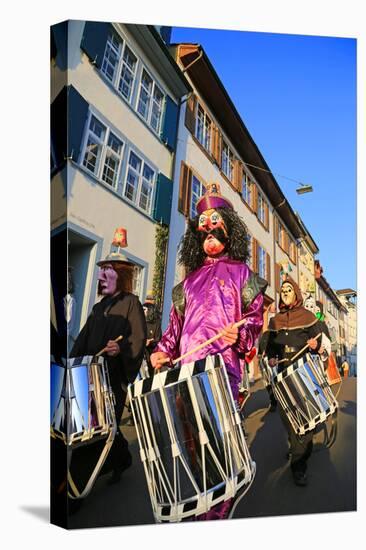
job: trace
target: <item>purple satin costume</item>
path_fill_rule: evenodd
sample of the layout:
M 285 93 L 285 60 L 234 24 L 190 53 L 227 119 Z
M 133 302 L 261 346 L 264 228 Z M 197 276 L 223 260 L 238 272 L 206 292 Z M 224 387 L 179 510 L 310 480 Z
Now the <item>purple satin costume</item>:
M 244 360 L 239 358 L 239 354 L 245 354 L 253 347 L 263 325 L 263 295 L 260 291 L 243 311 L 242 291 L 252 273 L 246 264 L 224 256 L 216 259 L 207 257 L 203 265 L 193 272 L 189 274 L 183 282 L 184 298 L 184 313 L 179 313 L 173 303 L 170 313 L 170 321 L 168 327 L 154 351 L 166 352 L 172 360 L 179 357 L 215 335 L 223 328 L 230 324 L 245 318 L 246 322 L 239 330 L 239 337 L 236 345 L 230 346 L 220 339 L 200 350 L 188 356 L 182 363 L 188 363 L 214 354 L 221 353 L 225 363 L 234 399 L 238 399 L 239 384 L 241 379 L 241 362 Z M 208 512 L 197 517 L 198 520 L 224 519 L 230 511 L 231 501 L 229 500 L 214 507 Z
M 169 326 L 163 335 L 155 351 L 161 351 L 166 353 L 173 359 L 184 354 L 215 335 L 223 328 L 230 324 L 245 318 L 246 322 L 239 330 L 239 338 L 235 346 L 229 346 L 219 339 L 202 349 L 188 356 L 182 363 L 187 363 L 204 358 L 210 354 L 221 353 L 224 359 L 235 401 L 238 397 L 238 389 L 241 378 L 241 369 L 239 353 L 244 354 L 253 347 L 263 325 L 263 296 L 260 292 L 250 304 L 246 310 L 242 312 L 242 303 L 241 292 L 252 272 L 247 265 L 224 256 L 218 259 L 206 258 L 203 266 L 188 275 L 183 283 L 185 300 L 184 315 L 179 314 L 173 304 L 171 309 Z

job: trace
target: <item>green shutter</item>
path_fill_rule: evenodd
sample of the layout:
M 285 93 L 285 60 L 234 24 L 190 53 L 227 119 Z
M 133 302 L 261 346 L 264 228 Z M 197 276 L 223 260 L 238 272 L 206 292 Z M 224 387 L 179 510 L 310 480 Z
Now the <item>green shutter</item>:
M 159 173 L 157 180 L 156 189 L 154 209 L 153 213 L 153 217 L 157 222 L 169 225 L 170 221 L 171 209 L 172 204 L 173 184 L 172 180 L 171 180 L 161 173 Z
M 161 139 L 167 146 L 171 151 L 174 151 L 176 147 L 176 143 L 178 122 L 179 109 L 177 104 L 168 96 L 166 96 L 164 117 L 161 134 Z

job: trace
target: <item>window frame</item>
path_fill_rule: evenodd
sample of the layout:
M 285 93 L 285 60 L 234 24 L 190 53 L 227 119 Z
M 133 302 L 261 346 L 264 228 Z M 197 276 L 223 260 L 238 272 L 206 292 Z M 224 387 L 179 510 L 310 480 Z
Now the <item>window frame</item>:
M 163 116 L 164 110 L 164 106 L 166 102 L 166 94 L 163 88 L 157 80 L 155 79 L 144 65 L 142 65 L 137 87 L 136 100 L 135 107 L 135 111 L 145 122 L 152 130 L 155 134 L 160 135 L 162 127 Z M 139 110 L 141 91 L 143 87 L 142 82 L 144 71 L 152 82 L 152 89 L 149 98 L 147 117 L 144 116 Z M 154 99 L 156 87 L 159 90 L 162 96 L 161 105 L 158 128 L 155 128 L 152 124 L 152 117 L 153 107 L 156 103 Z
M 82 152 L 79 163 L 87 172 L 92 174 L 97 180 L 102 182 L 109 187 L 117 191 L 118 185 L 120 179 L 123 162 L 123 157 L 126 145 L 126 140 L 122 138 L 106 123 L 90 109 L 89 112 L 83 138 Z M 106 165 L 107 153 L 110 148 L 109 144 L 109 139 L 111 134 L 121 143 L 121 147 L 119 155 L 114 151 L 112 150 L 113 155 L 119 157 L 118 166 L 116 173 L 115 181 L 113 185 L 111 184 L 103 178 L 104 170 Z M 101 147 L 101 153 L 97 164 L 97 168 L 94 172 L 86 165 L 85 160 L 87 153 L 88 141 L 91 134 L 99 144 Z M 102 141 L 90 128 L 93 118 L 105 129 L 104 138 Z
M 198 201 L 203 195 L 205 191 L 206 187 L 206 186 L 202 178 L 198 177 L 193 171 L 192 174 L 191 179 L 190 186 L 191 184 L 190 196 L 190 200 L 189 211 L 190 219 L 193 219 L 197 214 L 196 206 Z M 201 195 L 198 196 L 196 193 L 193 193 L 193 186 L 194 180 L 195 178 L 200 185 L 200 190 L 203 191 Z M 193 210 L 193 198 L 194 194 L 197 198 Z
M 234 155 L 228 143 L 222 138 L 221 161 L 221 170 L 226 177 L 231 183 L 233 181 L 234 167 Z M 225 169 L 224 164 L 224 160 L 227 160 L 227 172 Z M 225 149 L 226 148 L 228 152 L 227 156 L 224 157 L 224 153 Z
M 265 198 L 261 192 L 257 190 L 257 209 L 256 214 L 259 221 L 266 227 L 266 206 L 268 209 L 268 204 Z M 261 215 L 261 214 L 263 214 L 263 220 Z
M 264 279 L 267 280 L 268 273 L 267 272 L 267 252 L 265 248 L 257 241 L 257 257 L 258 271 L 258 275 Z M 261 264 L 261 252 L 263 253 L 262 256 L 264 271 L 265 272 L 261 273 L 261 268 L 260 270 Z
M 213 123 L 212 118 L 208 115 L 207 111 L 203 108 L 200 102 L 198 100 L 197 104 L 197 108 L 195 120 L 196 121 L 195 128 L 195 137 L 208 153 L 211 153 L 212 139 L 212 127 Z M 202 127 L 202 139 L 200 139 L 199 133 L 198 128 L 199 130 L 200 110 L 203 114 Z M 207 126 L 207 119 L 210 122 Z
M 107 40 L 101 68 L 100 70 L 102 73 L 112 85 L 120 96 L 129 104 L 131 105 L 134 94 L 134 90 L 136 82 L 136 76 L 137 76 L 140 63 L 140 58 L 136 54 L 124 37 L 120 36 L 115 30 L 112 30 Z M 133 72 L 129 67 L 130 72 L 134 75 L 130 87 L 130 93 L 128 98 L 124 95 L 120 89 L 120 86 L 122 71 L 125 65 L 127 65 L 124 59 L 126 47 L 136 59 L 136 61 Z M 110 36 L 114 36 L 119 43 L 119 48 L 117 62 L 112 81 L 108 76 L 106 72 L 103 68 L 105 61 L 107 48 L 110 43 L 111 45 Z
M 246 204 L 251 208 L 252 208 L 253 198 L 253 183 L 249 176 L 244 169 L 242 172 L 242 197 L 245 203 Z M 244 189 L 246 189 L 246 192 L 244 192 Z
M 144 157 L 137 153 L 134 147 L 130 146 L 128 149 L 128 154 L 126 160 L 126 167 L 124 181 L 123 183 L 122 196 L 125 200 L 132 204 L 141 211 L 145 213 L 146 215 L 151 216 L 153 207 L 156 188 L 157 177 L 158 173 L 156 169 L 152 167 L 150 163 L 146 161 Z M 136 170 L 131 166 L 130 162 L 131 154 L 134 154 L 141 162 L 141 168 L 138 174 L 138 183 L 136 193 L 136 195 L 134 199 L 129 198 L 126 194 L 126 190 L 128 182 L 130 167 L 136 172 Z M 141 206 L 141 192 L 143 185 L 144 176 L 144 172 L 145 164 L 152 171 L 153 175 L 153 179 L 151 185 L 151 191 L 149 209 L 147 210 Z

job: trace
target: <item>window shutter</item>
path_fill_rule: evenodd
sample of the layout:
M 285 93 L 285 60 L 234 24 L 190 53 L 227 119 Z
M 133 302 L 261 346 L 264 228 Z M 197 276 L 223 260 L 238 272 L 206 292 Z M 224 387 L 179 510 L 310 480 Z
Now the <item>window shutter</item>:
M 280 292 L 281 281 L 280 278 L 281 265 L 279 264 L 275 264 L 275 288 L 276 292 Z
M 242 162 L 238 159 L 234 159 L 234 178 L 233 182 L 235 190 L 239 192 L 241 195 L 242 189 L 242 176 L 243 166 Z
M 173 182 L 163 174 L 159 172 L 156 184 L 155 205 L 154 203 L 153 217 L 157 222 L 169 225 L 170 221 L 172 202 L 173 186 Z
M 191 185 L 192 173 L 189 167 L 182 161 L 181 165 L 180 184 L 179 188 L 178 209 L 181 213 L 188 217 L 189 215 L 189 210 L 191 190 Z
M 65 161 L 67 154 L 67 88 L 65 85 L 51 104 L 51 138 L 55 159 L 56 166 L 59 170 Z
M 186 107 L 185 120 L 185 124 L 189 131 L 194 135 L 195 133 L 196 118 L 197 100 L 196 95 L 192 94 L 187 101 Z
M 255 185 L 253 181 L 252 184 L 252 205 L 251 205 L 253 212 L 255 212 L 257 215 L 258 199 L 258 192 L 256 184 Z
M 87 55 L 92 63 L 96 65 L 100 70 L 102 63 L 107 40 L 109 34 L 113 28 L 110 23 L 86 21 L 80 47 Z
M 68 91 L 68 115 L 67 119 L 68 123 L 68 134 L 67 153 L 67 157 L 77 162 L 79 157 L 82 139 L 89 108 L 89 104 L 79 93 L 74 87 L 69 86 Z
M 269 229 L 269 207 L 267 202 L 265 202 L 265 226 L 268 231 Z
M 278 233 L 278 219 L 276 215 L 274 215 L 273 218 L 274 228 L 275 242 L 277 243 L 279 242 Z
M 51 59 L 57 59 L 57 65 L 60 69 L 64 70 L 68 70 L 68 20 L 54 25 L 51 28 Z
M 252 270 L 256 273 L 258 273 L 258 245 L 257 241 L 253 236 L 252 241 Z
M 266 254 L 266 279 L 268 283 L 269 287 L 271 284 L 271 263 L 270 256 L 267 252 Z
M 214 125 L 213 126 L 213 147 L 212 154 L 215 161 L 220 168 L 221 166 L 221 158 L 222 140 L 222 136 L 220 131 L 218 127 Z
M 165 108 L 164 117 L 161 134 L 161 139 L 167 146 L 171 151 L 174 151 L 176 147 L 177 130 L 178 124 L 178 119 L 179 109 L 177 104 L 168 96 L 166 96 L 165 103 Z

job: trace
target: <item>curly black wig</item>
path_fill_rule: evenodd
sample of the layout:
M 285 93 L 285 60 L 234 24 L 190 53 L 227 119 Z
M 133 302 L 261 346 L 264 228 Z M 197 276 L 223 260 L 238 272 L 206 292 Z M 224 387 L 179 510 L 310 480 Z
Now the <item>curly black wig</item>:
M 235 211 L 229 208 L 217 208 L 216 211 L 219 212 L 225 223 L 229 236 L 226 244 L 226 248 L 225 252 L 229 258 L 246 263 L 249 257 L 248 244 L 248 231 L 244 222 Z M 185 233 L 181 240 L 178 255 L 178 260 L 180 264 L 184 266 L 187 274 L 200 267 L 203 263 L 206 257 L 203 247 L 203 240 L 207 237 L 207 233 L 203 233 L 197 230 L 199 217 L 198 215 L 192 220 L 188 220 L 188 225 Z M 214 229 L 213 233 L 221 231 Z M 216 236 L 223 242 L 219 235 Z

